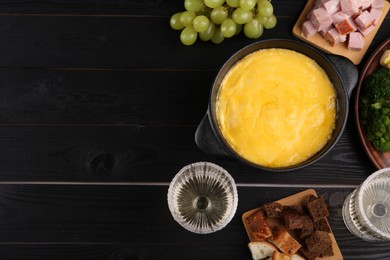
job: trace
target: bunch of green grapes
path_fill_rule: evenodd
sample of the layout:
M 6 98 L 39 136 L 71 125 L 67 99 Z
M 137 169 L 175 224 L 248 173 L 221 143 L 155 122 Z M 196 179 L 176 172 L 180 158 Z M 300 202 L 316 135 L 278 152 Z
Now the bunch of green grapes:
M 269 0 L 185 0 L 184 4 L 186 11 L 175 13 L 170 19 L 170 24 L 173 29 L 177 30 L 181 30 L 180 39 L 184 45 L 190 45 L 194 44 L 198 37 L 203 41 L 211 41 L 216 44 L 221 43 L 226 38 L 230 38 L 238 34 L 242 31 L 249 38 L 258 39 L 263 33 L 264 29 L 270 29 L 276 26 L 277 20 L 273 12 L 273 6 Z

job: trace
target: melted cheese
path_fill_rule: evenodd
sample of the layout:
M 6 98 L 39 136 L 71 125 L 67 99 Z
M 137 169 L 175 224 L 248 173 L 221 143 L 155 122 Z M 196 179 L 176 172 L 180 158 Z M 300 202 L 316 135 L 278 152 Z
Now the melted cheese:
M 255 164 L 273 168 L 290 166 L 298 164 L 307 160 L 323 148 L 331 137 L 335 126 L 336 110 L 336 97 L 334 89 L 326 73 L 316 62 L 304 55 L 291 50 L 281 49 L 263 49 L 255 52 L 245 57 L 233 66 L 223 80 L 218 94 L 216 110 L 218 123 L 223 136 L 232 149 L 245 159 Z

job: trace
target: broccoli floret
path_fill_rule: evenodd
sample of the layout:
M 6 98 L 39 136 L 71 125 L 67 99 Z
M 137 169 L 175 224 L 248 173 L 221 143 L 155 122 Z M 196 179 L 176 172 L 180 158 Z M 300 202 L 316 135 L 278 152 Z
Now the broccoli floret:
M 361 116 L 367 135 L 368 140 L 372 143 L 375 149 L 381 152 L 385 152 L 390 151 L 390 70 L 386 68 L 379 68 L 364 81 L 362 88 L 362 93 L 360 98 L 361 102 Z
M 373 146 L 379 151 L 384 152 L 390 151 L 390 108 L 381 108 L 379 109 L 373 109 L 371 115 L 366 122 L 366 130 L 368 139 L 372 142 Z
M 370 103 L 370 104 L 386 102 L 390 101 L 390 70 L 384 67 L 380 67 L 373 73 L 367 77 L 363 84 L 361 99 L 363 103 Z

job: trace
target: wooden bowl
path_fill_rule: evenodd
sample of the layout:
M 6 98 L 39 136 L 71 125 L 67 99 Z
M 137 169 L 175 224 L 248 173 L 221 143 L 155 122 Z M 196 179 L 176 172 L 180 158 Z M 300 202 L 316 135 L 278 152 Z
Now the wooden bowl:
M 365 79 L 371 74 L 380 66 L 379 61 L 385 50 L 390 49 L 390 38 L 386 39 L 371 55 L 364 66 L 359 78 L 358 84 L 356 90 L 355 101 L 354 105 L 355 115 L 355 120 L 359 135 L 363 145 L 365 151 L 376 168 L 381 169 L 381 168 L 390 167 L 390 152 L 382 152 L 376 151 L 370 142 L 367 138 L 366 134 L 361 121 L 360 114 L 360 96 L 362 85 Z

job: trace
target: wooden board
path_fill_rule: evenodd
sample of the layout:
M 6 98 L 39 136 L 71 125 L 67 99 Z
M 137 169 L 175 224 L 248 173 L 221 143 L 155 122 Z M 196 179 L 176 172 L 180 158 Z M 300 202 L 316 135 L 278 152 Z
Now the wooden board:
M 285 206 L 288 206 L 299 205 L 303 198 L 304 198 L 309 195 L 313 195 L 317 197 L 318 197 L 316 191 L 312 189 L 308 189 L 308 190 L 303 191 L 276 201 L 277 202 Z M 334 236 L 333 232 L 329 234 L 332 240 L 332 246 L 334 254 L 333 256 L 329 257 L 321 257 L 323 258 L 318 257 L 315 259 L 332 260 L 340 260 L 344 259 L 339 248 L 336 240 Z M 246 220 L 248 216 L 249 216 L 261 208 L 262 207 L 258 207 L 258 208 L 253 209 L 246 212 L 242 215 L 242 220 L 250 241 L 255 241 L 245 220 Z
M 326 52 L 343 56 L 350 60 L 356 65 L 360 63 L 380 27 L 388 12 L 390 7 L 390 2 L 383 0 L 384 4 L 381 17 L 378 22 L 373 31 L 364 37 L 365 41 L 364 48 L 360 51 L 352 51 L 347 49 L 346 43 L 340 43 L 332 46 L 318 33 L 307 39 L 303 34 L 301 28 L 304 21 L 305 21 L 308 14 L 314 7 L 315 0 L 309 0 L 294 26 L 293 29 L 293 35 L 299 38 L 304 41 L 309 43 L 317 47 Z

